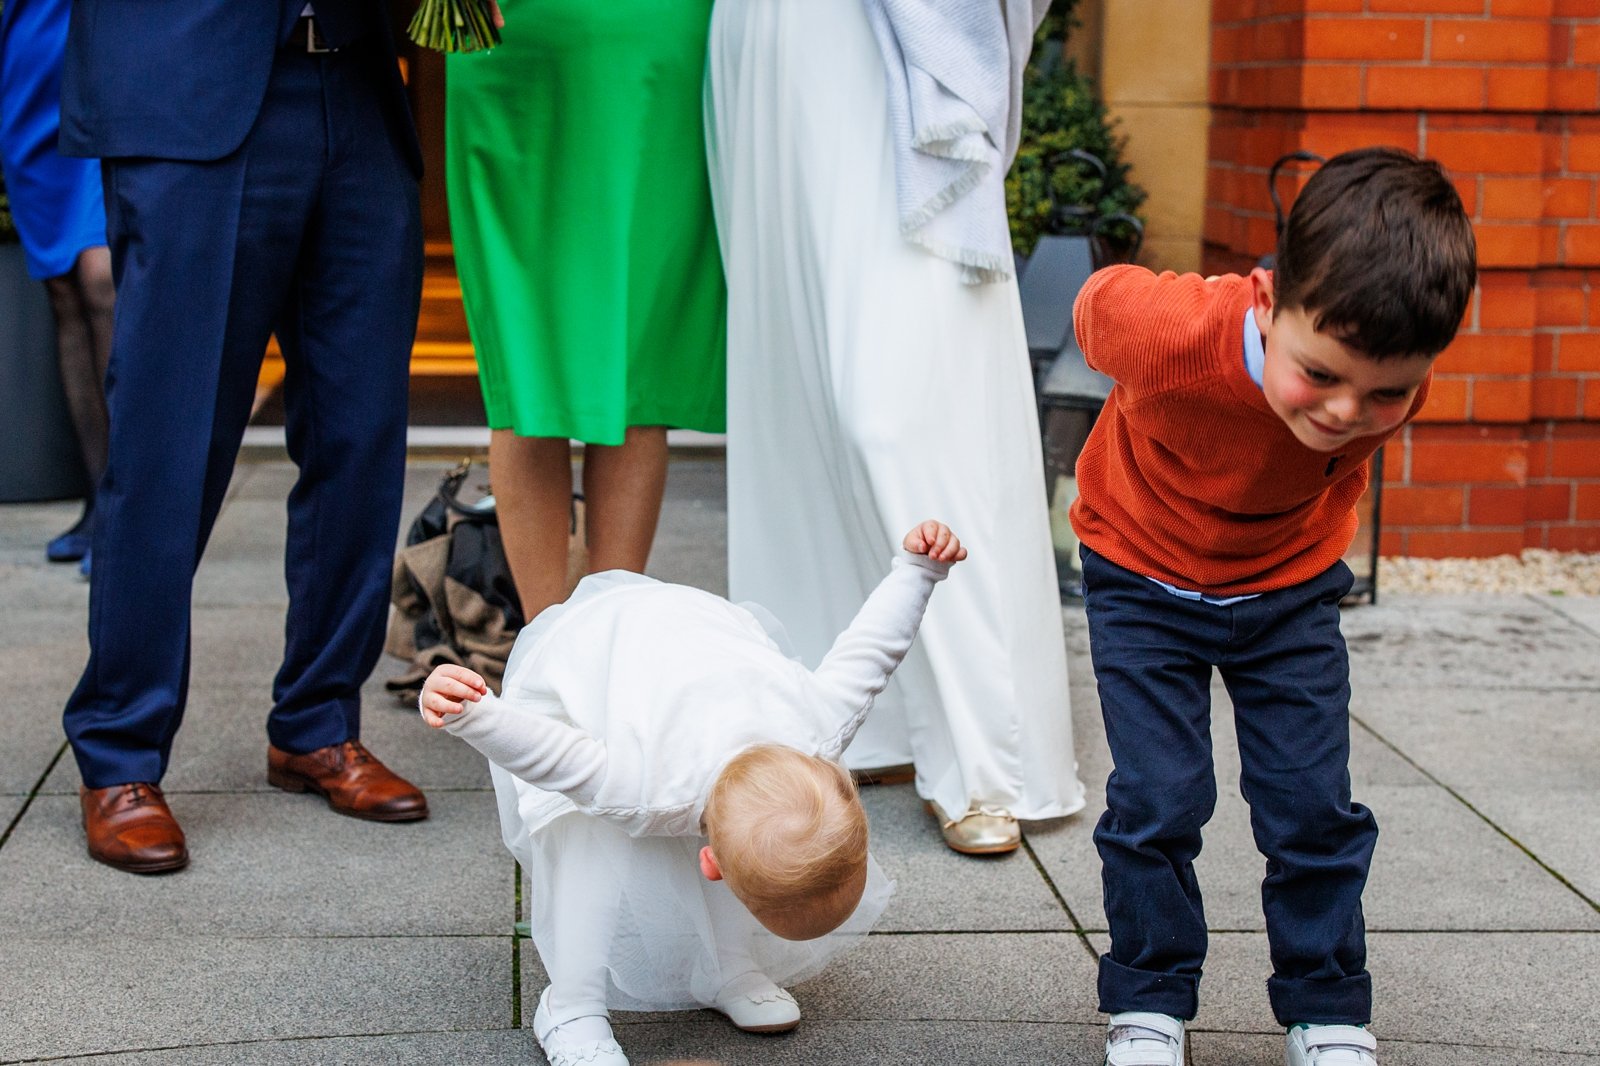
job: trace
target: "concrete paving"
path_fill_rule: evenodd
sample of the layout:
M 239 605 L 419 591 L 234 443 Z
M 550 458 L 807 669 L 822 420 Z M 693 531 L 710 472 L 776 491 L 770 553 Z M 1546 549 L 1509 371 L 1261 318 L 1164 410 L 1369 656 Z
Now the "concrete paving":
M 295 473 L 280 460 L 242 463 L 195 587 L 194 686 L 165 787 L 191 842 L 191 868 L 167 878 L 134 878 L 89 861 L 78 824 L 76 768 L 60 734 L 59 710 L 85 660 L 86 585 L 71 567 L 45 565 L 41 546 L 76 516 L 70 503 L 0 507 L 0 672 L 10 679 L 0 721 L 0 1061 L 128 1066 L 544 1063 L 528 1026 L 544 976 L 532 947 L 512 932 L 520 908 L 516 867 L 501 846 L 485 766 L 469 748 L 424 727 L 381 689 L 399 665 L 386 660 L 367 687 L 364 738 L 385 760 L 429 790 L 433 816 L 424 823 L 386 827 L 334 816 L 317 800 L 266 786 L 263 723 L 282 638 L 283 500 Z M 1600 1066 L 1600 600 L 1553 596 L 1387 597 L 1345 613 L 1353 667 L 1352 777 L 1357 796 L 1376 811 L 1383 835 L 1365 902 L 1384 1066 Z M 1066 608 L 1073 723 L 1090 808 L 1076 817 L 1027 826 L 1027 848 L 1008 859 L 975 861 L 947 851 L 908 785 L 867 790 L 878 858 L 899 889 L 880 929 L 840 965 L 796 990 L 808 1018 L 795 1034 L 770 1039 L 741 1034 L 714 1014 L 618 1015 L 618 1034 L 637 1064 L 692 1060 L 726 1064 L 1099 1064 L 1103 1019 L 1096 1013 L 1095 956 L 1108 946 L 1092 832 L 1110 762 L 1098 713 L 1081 610 Z M 1250 838 L 1227 697 L 1219 684 L 1213 704 L 1220 800 L 1199 865 L 1213 945 L 1189 1049 L 1193 1066 L 1265 1066 L 1282 1062 L 1282 1038 L 1266 1006 L 1267 946 L 1258 903 L 1263 864 Z M 724 593 L 725 512 L 721 461 L 689 455 L 675 461 L 652 573 Z M 406 514 L 428 497 L 449 459 L 412 459 Z

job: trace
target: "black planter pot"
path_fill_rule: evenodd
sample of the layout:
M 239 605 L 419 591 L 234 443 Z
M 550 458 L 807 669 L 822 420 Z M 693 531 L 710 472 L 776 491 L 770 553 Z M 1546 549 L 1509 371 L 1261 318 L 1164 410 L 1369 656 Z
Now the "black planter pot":
M 83 498 L 88 490 L 88 480 L 60 381 L 54 320 L 43 285 L 27 274 L 22 248 L 15 244 L 0 244 L 0 412 L 0 440 L 0 503 Z

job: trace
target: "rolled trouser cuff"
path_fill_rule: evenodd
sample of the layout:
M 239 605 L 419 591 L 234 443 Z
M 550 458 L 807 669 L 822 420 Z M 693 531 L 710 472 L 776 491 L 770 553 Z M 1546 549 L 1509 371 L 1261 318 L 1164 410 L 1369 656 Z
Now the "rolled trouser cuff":
M 1286 1027 L 1299 1023 L 1364 1025 L 1370 1023 L 1372 998 L 1370 973 L 1363 972 L 1338 978 L 1313 980 L 1284 978 L 1274 975 L 1268 981 L 1269 1000 L 1276 1020 Z M 1104 977 L 1104 960 L 1102 960 L 1102 989 Z
M 1169 973 L 1140 970 L 1117 963 L 1106 954 L 1099 958 L 1098 990 L 1100 1011 L 1107 1014 L 1142 1012 L 1165 1014 L 1187 1021 L 1195 1019 L 1198 1007 L 1199 974 Z

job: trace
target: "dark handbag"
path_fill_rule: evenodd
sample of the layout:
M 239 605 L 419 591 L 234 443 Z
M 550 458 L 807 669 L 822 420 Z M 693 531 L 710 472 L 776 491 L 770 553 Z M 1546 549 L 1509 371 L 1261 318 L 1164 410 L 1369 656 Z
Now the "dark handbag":
M 409 663 L 409 668 L 384 684 L 402 703 L 414 703 L 425 679 L 436 665 L 451 663 L 473 669 L 498 691 L 510 651 L 524 622 L 511 572 L 505 556 L 492 495 L 467 504 L 460 495 L 473 465 L 468 458 L 443 477 L 438 491 L 413 521 L 395 561 L 391 591 L 393 608 L 385 646 L 386 652 Z M 584 573 L 582 497 L 573 494 L 569 577 Z

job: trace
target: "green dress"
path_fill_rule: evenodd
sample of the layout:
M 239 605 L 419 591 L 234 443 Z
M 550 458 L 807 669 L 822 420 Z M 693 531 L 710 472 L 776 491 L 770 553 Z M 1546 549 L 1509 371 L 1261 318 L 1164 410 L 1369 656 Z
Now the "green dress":
M 726 297 L 711 204 L 704 143 L 702 95 L 711 0 L 502 0 L 504 43 L 491 51 L 447 57 L 447 183 L 454 249 L 490 427 L 528 436 L 569 437 L 596 444 L 620 444 L 629 425 L 656 425 L 716 432 L 724 430 Z

